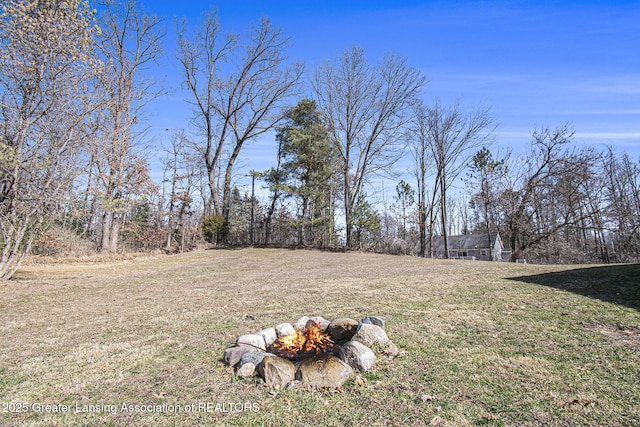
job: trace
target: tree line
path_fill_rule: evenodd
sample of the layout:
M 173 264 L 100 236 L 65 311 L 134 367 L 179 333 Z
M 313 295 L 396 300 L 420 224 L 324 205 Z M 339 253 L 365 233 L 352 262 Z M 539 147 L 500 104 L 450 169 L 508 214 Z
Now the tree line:
M 30 251 L 41 254 L 153 250 L 182 251 L 197 247 L 205 240 L 211 243 L 365 249 L 433 257 L 436 237 L 447 247 L 450 234 L 500 233 L 515 258 L 525 257 L 547 262 L 634 261 L 639 260 L 640 164 L 623 152 L 575 146 L 570 125 L 534 128 L 523 153 L 491 152 L 496 126 L 488 108 L 466 109 L 459 100 L 448 105 L 438 100 L 429 105 L 422 100 L 426 77 L 399 54 L 388 53 L 375 63 L 367 59 L 362 48 L 355 46 L 311 69 L 286 57 L 289 39 L 265 17 L 240 34 L 223 32 L 215 11 L 208 12 L 192 27 L 184 20 L 175 21 L 177 49 L 174 56 L 182 74 L 182 84 L 192 115 L 188 129 L 170 129 L 161 154 L 162 182 L 153 182 L 146 145 L 149 105 L 169 90 L 150 78 L 163 55 L 167 22 L 143 11 L 134 0 L 101 0 L 94 9 L 82 0 L 31 1 L 6 0 L 0 18 L 0 278 L 10 278 Z M 238 189 L 237 162 L 247 142 L 273 137 L 278 150 L 271 169 L 251 172 L 252 192 Z M 397 184 L 391 201 L 375 184 L 381 178 Z M 413 162 L 409 170 L 397 170 L 401 160 Z M 269 197 L 255 198 L 256 187 L 267 191 Z

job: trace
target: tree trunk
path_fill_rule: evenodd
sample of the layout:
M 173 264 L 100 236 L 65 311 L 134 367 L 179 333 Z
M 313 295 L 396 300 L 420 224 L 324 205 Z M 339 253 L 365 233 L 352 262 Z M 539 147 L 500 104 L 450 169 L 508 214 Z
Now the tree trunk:
M 120 225 L 114 212 L 110 211 L 105 211 L 103 214 L 101 239 L 100 248 L 101 252 L 116 252 L 118 243 Z
M 298 246 L 302 248 L 305 244 L 305 225 L 307 218 L 308 212 L 308 197 L 302 197 L 302 211 L 301 215 L 299 232 L 298 237 Z
M 426 256 L 426 216 L 425 207 L 422 205 L 419 209 L 419 217 L 420 249 L 419 254 L 422 258 Z
M 491 235 L 492 237 L 489 218 L 488 206 L 485 202 L 485 226 L 486 226 L 489 245 L 489 260 L 491 261 L 495 261 L 493 252 L 493 248 L 491 240 Z
M 441 176 L 440 188 L 441 192 L 441 216 L 442 232 L 444 248 L 444 259 L 450 259 L 449 250 L 448 233 L 447 226 L 448 222 L 447 219 L 446 195 L 445 178 L 444 171 L 443 169 Z
M 346 248 L 350 249 L 352 246 L 352 203 L 351 198 L 349 192 L 349 183 L 348 168 L 343 173 L 345 182 L 344 189 L 344 197 L 345 219 Z
M 101 231 L 101 237 L 100 250 L 103 252 L 111 252 L 110 239 L 110 235 L 111 225 L 113 221 L 113 212 L 106 211 L 103 213 Z
M 231 182 L 234 164 L 240 152 L 243 141 L 242 139 L 238 139 L 231 155 L 228 161 L 225 173 L 223 189 L 222 211 L 225 221 L 225 226 L 230 230 L 230 214 L 232 205 L 231 196 Z M 227 236 L 225 236 L 225 240 L 227 240 Z M 224 242 L 228 244 L 228 241 Z
M 271 234 L 271 227 L 272 217 L 274 213 L 278 197 L 279 197 L 279 192 L 275 189 L 274 194 L 272 199 L 271 204 L 268 209 L 266 217 L 264 222 L 265 232 L 265 246 L 268 246 L 270 244 Z

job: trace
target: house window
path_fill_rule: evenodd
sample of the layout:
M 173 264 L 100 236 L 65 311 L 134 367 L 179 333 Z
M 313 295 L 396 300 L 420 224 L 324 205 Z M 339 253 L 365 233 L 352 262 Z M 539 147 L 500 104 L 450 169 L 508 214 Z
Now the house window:
M 458 251 L 458 257 L 466 257 L 468 256 L 468 252 L 466 251 Z
M 480 251 L 481 255 L 482 256 L 486 256 L 488 255 L 488 251 L 485 249 L 484 249 Z

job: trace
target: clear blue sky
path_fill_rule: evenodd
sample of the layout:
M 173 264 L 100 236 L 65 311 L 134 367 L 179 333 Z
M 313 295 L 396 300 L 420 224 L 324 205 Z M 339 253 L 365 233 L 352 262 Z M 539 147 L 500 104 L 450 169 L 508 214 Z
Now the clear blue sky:
M 385 51 L 395 51 L 407 57 L 410 64 L 422 71 L 429 81 L 424 90 L 424 99 L 428 102 L 437 97 L 445 104 L 460 98 L 463 105 L 471 109 L 481 104 L 489 106 L 497 124 L 496 145 L 517 148 L 526 144 L 533 129 L 538 125 L 554 127 L 570 122 L 576 130 L 575 141 L 580 144 L 601 145 L 609 144 L 638 158 L 640 154 L 640 1 L 377 1 L 321 0 L 303 1 L 184 1 L 142 0 L 147 11 L 166 17 L 170 30 L 167 36 L 167 55 L 162 74 L 174 91 L 174 95 L 152 105 L 153 124 L 152 133 L 159 135 L 167 128 L 188 128 L 186 94 L 180 91 L 179 68 L 173 59 L 174 37 L 172 20 L 173 16 L 185 16 L 193 26 L 204 11 L 216 6 L 223 31 L 242 32 L 265 14 L 291 38 L 290 57 L 305 60 L 309 71 L 322 60 L 335 57 L 354 44 L 362 46 L 368 58 L 374 63 Z M 243 165 L 248 169 L 264 170 L 274 164 L 274 142 L 262 140 L 245 148 Z

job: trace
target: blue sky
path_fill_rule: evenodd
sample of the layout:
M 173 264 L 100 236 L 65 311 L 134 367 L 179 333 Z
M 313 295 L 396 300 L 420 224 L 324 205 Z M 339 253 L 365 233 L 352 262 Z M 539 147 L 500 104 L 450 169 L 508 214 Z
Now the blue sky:
M 496 146 L 517 148 L 526 145 L 535 126 L 558 126 L 568 122 L 576 129 L 575 143 L 600 146 L 611 145 L 638 158 L 640 154 L 640 1 L 474 1 L 335 1 L 331 0 L 299 1 L 161 1 L 144 0 L 146 10 L 166 17 L 170 29 L 167 35 L 167 58 L 160 73 L 174 93 L 151 106 L 152 135 L 161 135 L 165 128 L 189 128 L 186 94 L 180 91 L 179 65 L 173 60 L 174 39 L 172 17 L 184 15 L 193 26 L 204 11 L 216 6 L 223 31 L 242 32 L 265 14 L 291 38 L 290 58 L 305 61 L 309 72 L 322 60 L 335 57 L 354 44 L 362 46 L 370 62 L 376 62 L 385 51 L 395 51 L 407 57 L 410 64 L 423 72 L 429 79 L 422 96 L 428 103 L 438 97 L 445 105 L 459 98 L 463 106 L 471 110 L 480 105 L 490 106 L 493 118 L 497 124 Z M 262 170 L 274 165 L 275 143 L 267 137 L 246 147 L 242 167 Z

